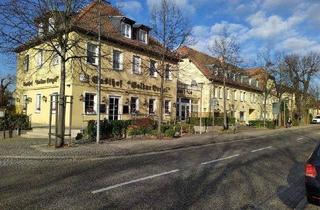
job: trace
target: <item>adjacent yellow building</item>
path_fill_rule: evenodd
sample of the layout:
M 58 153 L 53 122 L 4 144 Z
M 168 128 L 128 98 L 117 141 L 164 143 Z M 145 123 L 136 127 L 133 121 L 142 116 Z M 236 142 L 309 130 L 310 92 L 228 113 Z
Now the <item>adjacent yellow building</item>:
M 161 80 L 158 71 L 160 65 L 165 65 L 164 80 L 164 121 L 175 121 L 176 88 L 177 80 L 176 72 L 178 60 L 174 54 L 168 54 L 165 58 L 165 63 L 162 62 L 161 55 L 162 46 L 149 35 L 150 28 L 134 21 L 126 17 L 109 4 L 104 3 L 100 8 L 103 14 L 102 55 L 102 94 L 100 107 L 103 118 L 111 120 L 130 119 L 134 117 L 145 117 L 149 116 L 157 118 L 160 112 L 159 108 Z M 71 114 L 67 103 L 66 125 L 69 125 L 70 116 L 72 116 L 71 126 L 75 129 L 85 127 L 88 121 L 96 119 L 97 99 L 96 95 L 98 52 L 97 36 L 93 34 L 95 10 L 100 5 L 95 1 L 79 12 L 74 31 L 70 35 L 70 40 L 77 40 L 77 45 L 69 53 L 68 57 L 78 57 L 67 62 L 66 95 L 73 97 L 72 110 Z M 33 126 L 47 126 L 49 122 L 50 103 L 51 95 L 59 94 L 60 76 L 60 64 L 59 57 L 46 48 L 43 44 L 30 47 L 23 46 L 17 49 L 18 54 L 16 104 L 18 112 L 24 112 L 30 116 Z M 54 96 L 52 105 L 53 113 L 56 108 Z

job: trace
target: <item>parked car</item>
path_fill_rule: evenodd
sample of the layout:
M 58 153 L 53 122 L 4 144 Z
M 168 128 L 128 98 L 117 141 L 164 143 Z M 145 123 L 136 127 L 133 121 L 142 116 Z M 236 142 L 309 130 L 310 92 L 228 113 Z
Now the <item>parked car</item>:
M 320 124 L 320 116 L 317 116 L 313 118 L 312 121 L 313 124 Z
M 305 181 L 306 193 L 307 199 L 309 203 L 314 204 L 320 206 L 320 143 L 313 152 L 306 163 L 305 168 Z

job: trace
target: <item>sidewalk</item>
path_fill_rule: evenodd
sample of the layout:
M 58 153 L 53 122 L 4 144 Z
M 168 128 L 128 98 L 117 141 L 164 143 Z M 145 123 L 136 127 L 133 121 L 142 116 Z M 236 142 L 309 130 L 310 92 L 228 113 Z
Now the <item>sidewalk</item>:
M 202 135 L 196 135 L 170 140 L 126 140 L 110 142 L 104 142 L 100 144 L 91 143 L 91 144 L 76 145 L 70 148 L 55 149 L 47 146 L 47 140 L 24 139 L 24 138 L 0 140 L 0 159 L 79 159 L 116 157 L 154 153 L 165 152 L 169 151 L 213 144 L 220 144 L 235 141 L 244 141 L 259 137 L 289 132 L 296 130 L 319 129 L 320 126 L 316 125 L 309 125 L 307 126 L 297 127 L 288 129 L 282 128 L 274 130 L 260 129 L 244 129 L 235 134 L 217 134 L 209 133 Z

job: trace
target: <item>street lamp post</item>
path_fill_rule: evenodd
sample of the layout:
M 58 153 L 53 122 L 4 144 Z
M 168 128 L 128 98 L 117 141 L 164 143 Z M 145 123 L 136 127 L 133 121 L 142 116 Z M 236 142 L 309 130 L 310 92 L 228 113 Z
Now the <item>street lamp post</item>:
M 96 139 L 96 143 L 98 143 L 99 145 L 100 139 L 100 121 L 101 119 L 100 114 L 101 94 L 101 36 L 102 30 L 101 13 L 101 9 L 99 9 L 98 16 L 98 62 L 97 71 L 98 75 L 97 88 L 97 126 Z M 99 4 L 101 4 L 101 0 L 99 0 Z

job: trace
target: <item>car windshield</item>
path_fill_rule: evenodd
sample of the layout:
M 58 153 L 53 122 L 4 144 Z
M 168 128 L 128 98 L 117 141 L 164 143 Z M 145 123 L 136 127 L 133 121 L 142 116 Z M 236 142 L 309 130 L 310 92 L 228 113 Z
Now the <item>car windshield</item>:
M 320 119 L 320 116 L 317 116 L 314 118 L 319 119 Z

